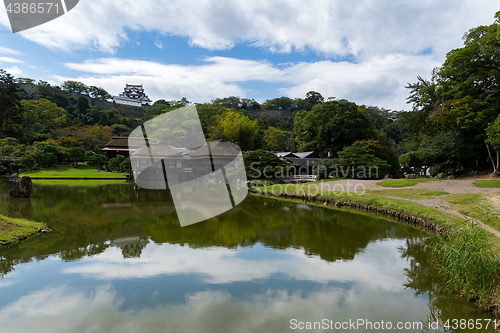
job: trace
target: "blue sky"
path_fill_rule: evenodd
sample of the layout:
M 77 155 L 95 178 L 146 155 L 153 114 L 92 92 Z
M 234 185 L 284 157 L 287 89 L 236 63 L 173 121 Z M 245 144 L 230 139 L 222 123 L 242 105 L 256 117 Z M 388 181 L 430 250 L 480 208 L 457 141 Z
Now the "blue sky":
M 495 13 L 500 7 L 495 0 L 424 0 L 420 1 L 386 0 L 361 0 L 353 2 L 338 0 L 318 0 L 310 2 L 296 0 L 214 1 L 187 0 L 153 1 L 108 0 L 104 1 L 80 0 L 79 4 L 65 15 L 45 24 L 13 35 L 4 7 L 0 8 L 0 66 L 16 76 L 45 80 L 58 85 L 69 79 L 103 87 L 112 94 L 118 94 L 126 83 L 142 83 L 152 99 L 177 100 L 184 97 L 193 102 L 206 102 L 218 97 L 236 96 L 252 98 L 258 101 L 282 96 L 303 97 L 310 90 L 318 91 L 325 97 L 345 98 L 360 104 L 372 105 L 394 110 L 408 109 L 406 83 L 415 81 L 418 74 L 428 79 L 433 68 L 442 64 L 447 52 L 462 45 L 461 37 L 470 28 L 493 23 Z

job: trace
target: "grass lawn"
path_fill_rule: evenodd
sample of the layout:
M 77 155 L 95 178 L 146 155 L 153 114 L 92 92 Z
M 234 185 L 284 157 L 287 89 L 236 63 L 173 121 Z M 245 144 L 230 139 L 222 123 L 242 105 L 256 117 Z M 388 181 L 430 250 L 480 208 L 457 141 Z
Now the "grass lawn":
M 389 180 L 388 180 L 376 183 L 378 184 L 376 185 L 387 187 L 397 187 L 395 188 L 401 187 L 414 186 L 414 185 L 422 182 L 437 181 L 441 181 L 440 179 L 432 178 L 420 177 L 416 177 L 418 178 L 412 179 Z
M 387 197 L 396 197 L 401 198 L 418 200 L 423 199 L 432 199 L 438 196 L 447 195 L 449 192 L 423 189 L 397 189 L 395 190 L 372 190 L 368 192 L 371 194 L 379 195 Z
M 128 184 L 126 180 L 90 180 L 92 179 L 86 180 L 44 180 L 34 179 L 32 183 L 39 185 L 48 185 L 52 186 L 71 187 L 94 187 L 110 185 L 115 185 Z
M 99 173 L 97 168 L 83 164 L 79 164 L 77 169 L 73 167 L 69 164 L 59 164 L 52 168 L 45 168 L 41 170 L 36 170 L 24 172 L 19 176 L 24 176 L 46 178 L 119 178 L 124 179 L 127 175 L 127 173 L 120 173 L 100 171 Z
M 473 183 L 476 186 L 482 188 L 500 188 L 500 180 L 480 180 Z
M 0 246 L 10 243 L 15 243 L 21 238 L 25 238 L 37 233 L 38 228 L 42 228 L 46 226 L 42 223 L 34 222 L 33 221 L 11 218 L 0 214 Z

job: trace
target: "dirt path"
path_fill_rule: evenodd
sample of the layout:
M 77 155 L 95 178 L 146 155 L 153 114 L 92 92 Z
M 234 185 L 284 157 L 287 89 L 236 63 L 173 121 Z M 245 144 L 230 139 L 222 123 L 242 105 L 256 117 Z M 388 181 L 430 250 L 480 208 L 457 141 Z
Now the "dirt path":
M 391 190 L 402 189 L 425 189 L 448 192 L 449 194 L 470 193 L 491 193 L 500 191 L 500 188 L 479 188 L 472 184 L 476 179 L 454 180 L 431 181 L 419 183 L 413 186 L 400 188 L 388 187 L 377 185 L 381 180 L 353 180 L 347 179 L 345 180 L 340 180 L 321 183 L 316 185 L 322 190 L 339 191 L 342 189 L 353 193 L 356 188 L 358 191 L 363 188 L 369 190 L 382 190 L 387 189 Z
M 495 212 L 500 216 L 500 195 L 492 193 L 500 191 L 500 188 L 483 188 L 477 187 L 472 183 L 478 179 L 470 179 L 448 180 L 423 182 L 412 186 L 400 188 L 386 187 L 377 184 L 381 180 L 353 180 L 345 179 L 315 184 L 318 189 L 326 191 L 360 193 L 365 190 L 387 190 L 410 189 L 425 189 L 446 192 L 450 194 L 471 193 L 481 193 L 490 194 L 486 197 L 494 208 Z M 500 238 L 500 232 L 492 228 L 481 221 L 468 216 L 466 216 L 455 210 L 451 209 L 449 203 L 439 198 L 425 199 L 415 200 L 417 199 L 408 199 L 396 197 L 384 196 L 386 198 L 411 201 L 422 205 L 440 210 L 460 217 L 466 220 L 472 221 L 484 229 L 490 232 Z

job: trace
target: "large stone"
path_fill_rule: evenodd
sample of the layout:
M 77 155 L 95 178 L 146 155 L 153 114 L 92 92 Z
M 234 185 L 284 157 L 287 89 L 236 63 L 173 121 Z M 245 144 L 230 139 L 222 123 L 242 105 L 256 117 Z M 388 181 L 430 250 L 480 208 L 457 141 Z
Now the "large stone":
M 31 193 L 32 187 L 32 182 L 31 178 L 27 176 L 20 177 L 16 174 L 14 174 L 10 177 L 9 182 L 8 189 L 10 197 L 15 198 L 29 198 Z
M 416 178 L 416 174 L 407 174 L 404 176 L 408 179 L 415 179 Z

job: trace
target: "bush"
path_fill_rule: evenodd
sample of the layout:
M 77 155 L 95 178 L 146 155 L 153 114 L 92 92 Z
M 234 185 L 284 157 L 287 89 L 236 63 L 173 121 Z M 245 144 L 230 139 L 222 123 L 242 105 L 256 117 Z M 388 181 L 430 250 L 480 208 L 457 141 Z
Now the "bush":
M 248 176 L 254 178 L 260 178 L 266 175 L 272 175 L 279 176 L 281 172 L 281 176 L 288 171 L 289 165 L 274 154 L 264 150 L 260 149 L 251 152 L 244 155 L 244 159 L 245 167 Z
M 51 153 L 46 153 L 41 156 L 41 158 L 40 163 L 45 166 L 51 166 L 56 164 L 57 162 L 57 158 L 55 154 Z
M 36 161 L 34 157 L 30 155 L 25 155 L 21 157 L 16 161 L 16 165 L 20 166 L 24 168 L 32 169 L 36 164 Z
M 99 168 L 103 170 L 104 166 L 108 165 L 108 161 L 105 155 L 97 154 L 92 152 L 88 152 L 87 155 L 87 159 L 88 165 L 94 166 Z
M 120 172 L 121 170 L 121 166 L 124 161 L 126 161 L 125 157 L 121 155 L 117 155 L 116 157 L 109 160 L 108 166 L 111 170 Z
M 68 158 L 70 162 L 84 162 L 86 159 L 86 153 L 84 148 L 78 147 L 74 147 L 69 149 L 69 154 Z

